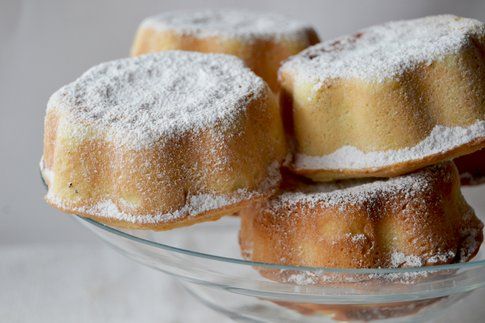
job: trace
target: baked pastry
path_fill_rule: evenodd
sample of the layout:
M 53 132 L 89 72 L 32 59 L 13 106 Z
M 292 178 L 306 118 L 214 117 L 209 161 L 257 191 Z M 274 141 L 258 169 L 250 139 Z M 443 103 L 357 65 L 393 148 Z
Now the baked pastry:
M 49 100 L 45 122 L 44 153 L 41 165 L 43 176 L 48 186 L 47 203 L 63 211 L 96 219 L 102 222 L 125 227 L 162 230 L 217 218 L 236 211 L 251 201 L 267 197 L 278 184 L 280 176 L 278 168 L 286 153 L 284 133 L 278 106 L 273 94 L 265 82 L 246 67 L 242 61 L 234 56 L 177 51 L 167 52 L 113 61 L 93 67 L 72 83 L 59 89 Z
M 457 170 L 452 162 L 445 162 L 408 175 L 392 178 L 385 181 L 356 180 L 317 184 L 284 171 L 280 195 L 241 211 L 240 245 L 243 257 L 254 261 L 287 265 L 346 268 L 407 267 L 435 265 L 469 260 L 476 254 L 483 239 L 483 225 L 462 197 Z M 405 284 L 419 280 L 436 279 L 447 272 L 421 272 L 398 274 L 360 274 L 340 272 L 276 269 L 261 266 L 254 268 L 268 279 L 300 285 L 352 286 L 355 290 L 362 288 L 367 289 L 374 284 L 377 289 L 385 282 Z M 437 302 L 447 300 L 439 297 L 433 299 L 365 305 L 339 304 L 320 304 L 274 301 L 274 303 L 310 316 L 328 316 L 337 321 L 388 319 L 411 315 Z
M 177 49 L 203 52 L 232 54 L 242 59 L 254 72 L 265 80 L 274 91 L 278 91 L 277 72 L 281 61 L 292 55 L 296 54 L 311 45 L 318 43 L 319 39 L 313 28 L 308 24 L 276 14 L 266 14 L 237 10 L 205 10 L 207 11 L 184 12 L 169 12 L 145 19 L 141 24 L 136 35 L 132 49 L 132 56 L 165 50 Z
M 462 185 L 477 185 L 485 183 L 485 148 L 471 154 L 459 157 L 454 160 L 460 174 L 461 182 Z
M 283 188 L 281 194 L 263 202 L 255 204 L 241 211 L 240 246 L 244 257 L 253 261 L 289 265 L 336 268 L 376 268 L 413 267 L 443 264 L 469 260 L 476 254 L 483 239 L 483 225 L 461 195 L 459 177 L 453 162 L 444 162 L 410 174 L 381 181 L 348 181 L 316 184 L 293 180 Z M 278 280 L 288 280 L 287 273 L 268 269 L 265 275 Z M 316 284 L 320 277 L 311 277 Z M 328 284 L 329 276 L 321 280 Z
M 334 321 L 342 321 L 347 322 L 351 321 L 366 322 L 377 320 L 401 318 L 402 317 L 412 315 L 427 307 L 440 301 L 446 301 L 447 297 L 440 297 L 436 298 L 426 299 L 420 300 L 388 303 L 368 304 L 364 305 L 350 304 L 320 304 L 274 301 L 274 303 L 299 312 L 304 315 L 313 316 L 324 316 L 329 317 Z
M 392 22 L 368 28 L 357 33 L 318 44 L 287 60 L 280 69 L 279 76 L 282 88 L 281 99 L 285 112 L 285 121 L 295 144 L 295 154 L 292 167 L 299 173 L 319 181 L 347 178 L 370 177 L 389 177 L 403 174 L 436 163 L 470 153 L 485 147 L 485 24 L 476 20 L 447 15 L 441 15 L 412 20 Z

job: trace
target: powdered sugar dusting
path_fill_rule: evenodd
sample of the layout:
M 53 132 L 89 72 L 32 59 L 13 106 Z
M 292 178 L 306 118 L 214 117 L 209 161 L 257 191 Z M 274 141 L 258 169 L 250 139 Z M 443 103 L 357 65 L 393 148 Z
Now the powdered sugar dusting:
M 247 41 L 255 39 L 295 39 L 306 38 L 306 32 L 311 26 L 298 20 L 292 19 L 282 15 L 267 13 L 260 13 L 243 10 L 207 10 L 194 12 L 186 11 L 181 11 L 169 12 L 145 19 L 140 27 L 145 28 L 153 28 L 159 30 L 169 30 L 184 34 L 202 38 L 204 37 L 219 36 L 231 38 L 236 38 Z
M 398 251 L 393 252 L 391 255 L 391 268 L 410 267 L 420 267 L 426 265 L 441 263 L 447 263 L 454 259 L 456 255 L 455 251 L 450 250 L 446 252 L 439 252 L 435 254 L 428 258 L 424 259 L 421 257 L 414 255 L 406 255 L 405 253 Z M 463 258 L 462 261 L 467 260 L 466 258 Z M 468 248 L 468 244 L 466 247 Z
M 344 211 L 345 207 L 349 205 L 356 205 L 367 202 L 381 196 L 396 196 L 396 194 L 403 194 L 407 198 L 411 198 L 433 188 L 433 183 L 436 179 L 449 180 L 447 168 L 442 164 L 438 164 L 413 173 L 383 180 L 373 180 L 367 179 L 351 180 L 329 183 L 321 183 L 308 185 L 300 184 L 295 190 L 283 192 L 280 196 L 273 198 L 273 203 L 278 209 L 282 204 L 287 205 L 293 205 L 297 203 L 310 207 L 314 207 L 321 203 L 327 207 L 338 206 Z
M 58 90 L 49 100 L 48 109 L 56 109 L 64 115 L 68 124 L 81 125 L 83 127 L 72 127 L 74 137 L 82 137 L 90 133 L 101 137 L 105 140 L 133 149 L 141 149 L 149 147 L 163 137 L 179 136 L 185 132 L 195 131 L 207 128 L 220 128 L 231 127 L 245 113 L 245 109 L 251 101 L 264 95 L 266 86 L 264 82 L 246 67 L 241 60 L 233 56 L 220 54 L 207 54 L 178 51 L 168 51 L 132 58 L 117 60 L 101 64 L 90 69 L 74 82 Z
M 408 174 L 381 180 L 371 179 L 356 179 L 325 183 L 316 183 L 306 184 L 301 182 L 293 188 L 285 191 L 271 200 L 271 204 L 277 210 L 285 206 L 291 207 L 297 204 L 302 207 L 307 207 L 311 208 L 321 205 L 328 207 L 338 206 L 342 212 L 345 212 L 345 208 L 350 205 L 360 205 L 381 198 L 390 198 L 402 194 L 403 198 L 408 199 L 419 198 L 424 193 L 435 189 L 435 185 L 436 181 L 443 181 L 451 184 L 452 178 L 450 175 L 449 162 L 445 162 L 439 164 L 430 166 L 413 173 Z
M 274 162 L 268 168 L 268 176 L 257 190 L 250 191 L 246 189 L 239 189 L 232 193 L 224 195 L 208 194 L 203 194 L 191 195 L 187 197 L 186 204 L 178 210 L 168 213 L 137 215 L 122 212 L 114 202 L 110 199 L 103 200 L 93 205 L 80 207 L 74 207 L 71 205 L 66 205 L 65 201 L 59 198 L 49 190 L 46 199 L 51 203 L 63 209 L 69 209 L 72 213 L 86 214 L 100 217 L 109 218 L 131 223 L 144 224 L 153 224 L 170 222 L 188 216 L 197 216 L 203 213 L 219 209 L 266 194 L 280 182 L 281 178 L 279 171 L 279 162 Z M 42 175 L 49 174 L 53 177 L 53 172 L 46 168 L 42 168 L 44 165 L 41 160 L 41 167 Z
M 281 270 L 280 273 L 281 277 L 284 282 L 292 283 L 299 286 L 307 286 L 331 283 L 349 283 L 353 284 L 355 283 L 370 284 L 384 282 L 396 282 L 404 284 L 408 284 L 412 283 L 417 279 L 426 277 L 434 272 L 431 268 L 429 271 L 425 271 L 386 273 L 356 274 L 334 273 L 321 270 L 307 271 L 285 270 Z
M 351 241 L 355 243 L 359 241 L 363 241 L 366 240 L 366 236 L 363 234 L 353 234 L 351 237 Z
M 312 276 L 313 272 L 302 272 L 300 273 L 293 273 L 289 275 L 288 276 L 285 280 L 286 282 L 293 283 L 297 285 L 311 285 L 315 284 L 316 278 L 315 280 L 315 276 Z M 322 274 L 317 278 L 325 280 L 326 276 Z
M 110 218 L 125 222 L 141 224 L 153 224 L 169 222 L 188 216 L 195 216 L 208 211 L 215 210 L 234 204 L 254 196 L 250 192 L 241 189 L 235 192 L 235 194 L 230 196 L 220 196 L 209 194 L 201 194 L 188 197 L 187 203 L 180 209 L 170 213 L 160 214 L 138 215 L 128 214 L 121 211 L 112 200 L 108 199 L 89 207 L 68 207 L 75 213 L 93 215 L 99 217 Z M 64 207 L 64 201 L 49 193 L 46 198 L 52 203 L 62 208 Z
M 290 72 L 298 78 L 315 84 L 317 88 L 326 81 L 333 78 L 341 78 L 345 79 L 356 78 L 368 81 L 381 82 L 389 78 L 397 76 L 419 64 L 430 64 L 434 61 L 441 59 L 447 55 L 456 53 L 465 46 L 469 44 L 471 38 L 485 35 L 485 25 L 480 21 L 448 15 L 426 17 L 418 19 L 392 22 L 364 29 L 355 34 L 345 36 L 318 44 L 289 59 L 282 67 L 281 72 Z
M 294 163 L 295 169 L 360 169 L 382 167 L 409 161 L 418 160 L 428 156 L 445 152 L 454 148 L 468 143 L 473 140 L 480 138 L 485 137 L 485 121 L 478 120 L 468 127 L 447 127 L 439 125 L 435 126 L 428 136 L 416 146 L 395 150 L 391 150 L 375 152 L 364 152 L 353 146 L 344 146 L 332 153 L 324 156 L 310 156 L 302 154 L 296 154 Z
M 415 256 L 411 255 L 405 255 L 404 253 L 400 252 L 393 252 L 391 255 L 391 267 L 395 268 L 400 267 L 419 267 L 423 265 L 423 262 L 420 257 Z
M 446 263 L 455 258 L 456 256 L 455 252 L 454 252 L 450 250 L 449 251 L 444 253 L 440 253 L 436 254 L 431 257 L 427 259 L 427 263 L 430 264 L 442 263 Z M 465 258 L 461 258 L 461 261 L 465 261 L 469 259 Z M 467 248 L 470 246 L 466 245 L 466 249 Z
M 426 277 L 435 271 L 431 268 L 427 271 L 411 272 L 379 273 L 363 274 L 332 273 L 332 272 L 320 270 L 307 271 L 285 270 L 280 271 L 281 278 L 286 282 L 292 283 L 303 286 L 314 285 L 337 282 L 342 283 L 370 283 L 380 281 L 398 282 L 404 284 L 413 283 L 414 279 Z M 395 251 L 390 254 L 390 263 L 388 268 L 419 267 L 441 263 L 447 263 L 454 259 L 456 254 L 451 250 L 447 252 L 440 252 L 426 259 L 413 255 L 408 255 L 399 251 Z M 469 259 L 463 258 L 459 261 L 466 261 Z

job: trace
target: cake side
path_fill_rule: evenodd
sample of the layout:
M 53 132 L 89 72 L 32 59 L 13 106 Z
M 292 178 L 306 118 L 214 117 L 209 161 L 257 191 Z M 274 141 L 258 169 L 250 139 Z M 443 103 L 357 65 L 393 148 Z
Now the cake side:
M 483 238 L 483 225 L 461 195 L 458 174 L 454 165 L 449 162 L 433 166 L 412 174 L 394 178 L 386 181 L 343 182 L 339 184 L 306 184 L 294 191 L 286 191 L 266 202 L 262 202 L 240 212 L 242 221 L 240 239 L 242 254 L 249 260 L 288 265 L 339 268 L 382 268 L 428 266 L 469 260 L 476 254 Z

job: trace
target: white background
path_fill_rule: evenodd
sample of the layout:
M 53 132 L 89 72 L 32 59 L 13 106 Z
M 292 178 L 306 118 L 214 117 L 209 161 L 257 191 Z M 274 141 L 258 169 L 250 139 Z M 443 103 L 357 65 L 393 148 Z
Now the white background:
M 485 20 L 485 1 L 481 0 L 367 0 L 312 0 L 178 1 L 150 0 L 128 1 L 115 0 L 83 1 L 40 0 L 20 1 L 0 0 L 0 322 L 19 322 L 193 322 L 222 321 L 221 317 L 191 300 L 165 276 L 135 264 L 105 249 L 93 235 L 70 218 L 48 207 L 43 201 L 44 190 L 39 177 L 38 164 L 42 151 L 43 119 L 46 103 L 50 95 L 61 86 L 73 80 L 89 67 L 103 61 L 127 56 L 137 25 L 143 18 L 166 10 L 233 7 L 280 12 L 313 23 L 323 40 L 370 25 L 396 19 L 416 18 L 425 15 L 449 13 Z M 443 314 L 448 322 L 476 322 L 485 315 L 483 305 L 484 289 Z M 480 188 L 466 191 L 469 196 L 474 196 L 473 205 L 485 212 L 485 185 Z

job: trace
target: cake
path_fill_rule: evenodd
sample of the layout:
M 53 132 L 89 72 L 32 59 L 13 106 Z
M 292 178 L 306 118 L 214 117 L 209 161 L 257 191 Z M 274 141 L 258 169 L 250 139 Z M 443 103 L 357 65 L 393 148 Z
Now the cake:
M 485 148 L 474 153 L 456 158 L 454 161 L 459 171 L 462 185 L 477 185 L 485 183 Z
M 184 11 L 167 12 L 144 20 L 141 24 L 136 35 L 132 49 L 132 56 L 166 50 L 186 50 L 203 52 L 232 54 L 242 59 L 254 72 L 265 80 L 274 91 L 278 91 L 277 72 L 281 61 L 320 41 L 311 25 L 281 15 L 259 13 L 242 10 L 206 10 L 190 12 Z
M 448 15 L 441 15 L 412 20 L 392 22 L 364 29 L 354 34 L 323 42 L 309 48 L 285 61 L 279 71 L 279 79 L 282 87 L 280 99 L 283 105 L 285 126 L 292 140 L 295 152 L 292 165 L 294 171 L 318 181 L 325 181 L 347 178 L 398 176 L 426 166 L 471 153 L 485 147 L 485 25 L 480 21 Z
M 240 59 L 229 55 L 174 51 L 165 52 L 108 62 L 91 68 L 76 80 L 55 92 L 49 100 L 45 120 L 44 149 L 41 165 L 42 175 L 48 187 L 46 199 L 49 204 L 65 212 L 95 219 L 101 222 L 123 227 L 162 230 L 209 220 L 214 220 L 225 214 L 231 214 L 247 204 L 266 197 L 273 192 L 280 179 L 279 165 L 286 155 L 284 132 L 277 102 L 267 84 L 246 67 Z
M 483 225 L 461 195 L 459 177 L 453 162 L 443 162 L 410 174 L 383 180 L 350 180 L 332 183 L 311 183 L 307 181 L 290 179 L 279 194 L 266 201 L 256 203 L 241 211 L 240 247 L 244 258 L 254 261 L 287 265 L 334 268 L 380 268 L 416 267 L 468 261 L 476 254 L 483 239 Z M 291 280 L 281 271 L 267 270 L 265 275 L 278 280 Z M 322 281 L 328 283 L 330 277 L 322 277 Z M 310 277 L 318 283 L 319 277 Z
M 367 304 L 363 305 L 357 304 L 322 304 L 302 303 L 279 301 L 273 302 L 279 305 L 297 311 L 303 315 L 316 317 L 317 316 L 328 317 L 335 321 L 352 322 L 350 321 L 367 322 L 375 320 L 396 319 L 415 314 L 421 310 L 440 301 L 446 301 L 447 297 L 440 297 L 436 298 L 418 300 L 387 303 Z

